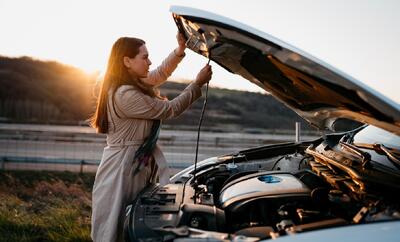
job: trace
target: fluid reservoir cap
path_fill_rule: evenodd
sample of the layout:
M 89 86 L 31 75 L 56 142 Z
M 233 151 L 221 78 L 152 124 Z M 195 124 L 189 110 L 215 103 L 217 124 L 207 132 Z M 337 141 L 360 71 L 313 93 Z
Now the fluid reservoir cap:
M 236 169 L 238 166 L 236 164 L 232 163 L 228 163 L 227 165 L 227 169 L 232 170 L 232 169 Z
M 265 183 L 278 183 L 282 181 L 282 179 L 276 176 L 269 175 L 266 175 L 258 177 L 258 181 L 259 180 Z

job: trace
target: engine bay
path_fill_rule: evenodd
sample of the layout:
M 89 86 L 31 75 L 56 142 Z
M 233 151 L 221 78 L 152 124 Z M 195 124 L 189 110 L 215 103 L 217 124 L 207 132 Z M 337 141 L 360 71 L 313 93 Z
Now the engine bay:
M 398 174 L 382 175 L 380 171 L 366 168 L 364 164 L 352 155 L 347 155 L 339 150 L 337 141 L 332 147 L 326 139 L 311 142 L 276 145 L 241 152 L 235 155 L 220 157 L 216 163 L 201 167 L 193 174 L 182 176 L 171 184 L 160 186 L 154 185 L 144 190 L 128 209 L 127 216 L 128 237 L 134 240 L 149 240 L 170 241 L 181 238 L 196 238 L 213 235 L 218 238 L 240 236 L 256 239 L 272 239 L 280 236 L 330 227 L 400 219 L 399 199 L 399 186 L 395 181 L 399 179 Z

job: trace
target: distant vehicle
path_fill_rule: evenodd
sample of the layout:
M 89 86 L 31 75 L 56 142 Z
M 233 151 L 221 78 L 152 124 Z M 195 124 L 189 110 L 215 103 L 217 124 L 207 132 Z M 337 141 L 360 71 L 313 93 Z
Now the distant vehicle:
M 171 183 L 165 186 L 154 185 L 145 189 L 127 209 L 126 228 L 127 241 L 254 241 L 275 239 L 282 241 L 399 241 L 400 217 L 400 116 L 399 105 L 343 73 L 313 57 L 269 35 L 237 22 L 208 12 L 182 7 L 172 7 L 171 11 L 178 28 L 188 38 L 188 48 L 214 61 L 227 70 L 239 75 L 261 87 L 296 112 L 312 125 L 324 130 L 333 129 L 340 119 L 351 120 L 360 123 L 355 129 L 341 132 L 328 132 L 322 137 L 311 141 L 274 144 L 240 151 L 207 159 L 198 163 L 196 171 L 192 166 L 171 177 Z

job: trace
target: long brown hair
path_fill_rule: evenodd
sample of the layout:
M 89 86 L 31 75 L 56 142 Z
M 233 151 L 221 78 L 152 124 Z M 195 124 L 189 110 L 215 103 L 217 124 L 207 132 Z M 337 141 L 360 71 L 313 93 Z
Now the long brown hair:
M 114 96 L 117 89 L 122 85 L 132 85 L 138 88 L 147 95 L 154 97 L 159 95 L 155 89 L 150 85 L 147 84 L 140 80 L 136 80 L 132 78 L 123 62 L 123 56 L 134 58 L 139 52 L 139 48 L 146 42 L 138 38 L 126 37 L 120 37 L 113 45 L 108 61 L 107 68 L 97 101 L 97 105 L 95 113 L 91 118 L 91 126 L 96 128 L 98 133 L 107 133 L 109 129 L 107 107 L 109 90 L 112 90 L 112 102 L 114 106 Z

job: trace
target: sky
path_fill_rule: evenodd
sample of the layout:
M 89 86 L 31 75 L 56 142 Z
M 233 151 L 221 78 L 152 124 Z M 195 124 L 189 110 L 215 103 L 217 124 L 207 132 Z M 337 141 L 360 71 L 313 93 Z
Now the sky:
M 400 0 L 337 0 L 333 1 L 297 0 L 204 0 L 200 1 L 168 0 L 112 0 L 107 1 L 97 0 L 0 0 L 0 55 L 13 57 L 28 56 L 42 60 L 53 60 L 84 69 L 87 73 L 104 72 L 112 44 L 121 36 L 132 36 L 144 39 L 154 68 L 177 46 L 175 35 L 177 30 L 169 11 L 170 5 L 177 5 L 196 8 L 208 11 L 233 19 L 269 34 L 318 58 L 344 72 L 400 104 L 400 83 L 397 73 L 400 68 L 399 60 L 400 50 Z M 211 85 L 226 88 L 262 92 L 260 88 L 239 76 L 229 73 L 212 62 L 214 72 Z M 187 49 L 185 58 L 174 73 L 172 79 L 193 79 L 207 60 L 203 57 Z

